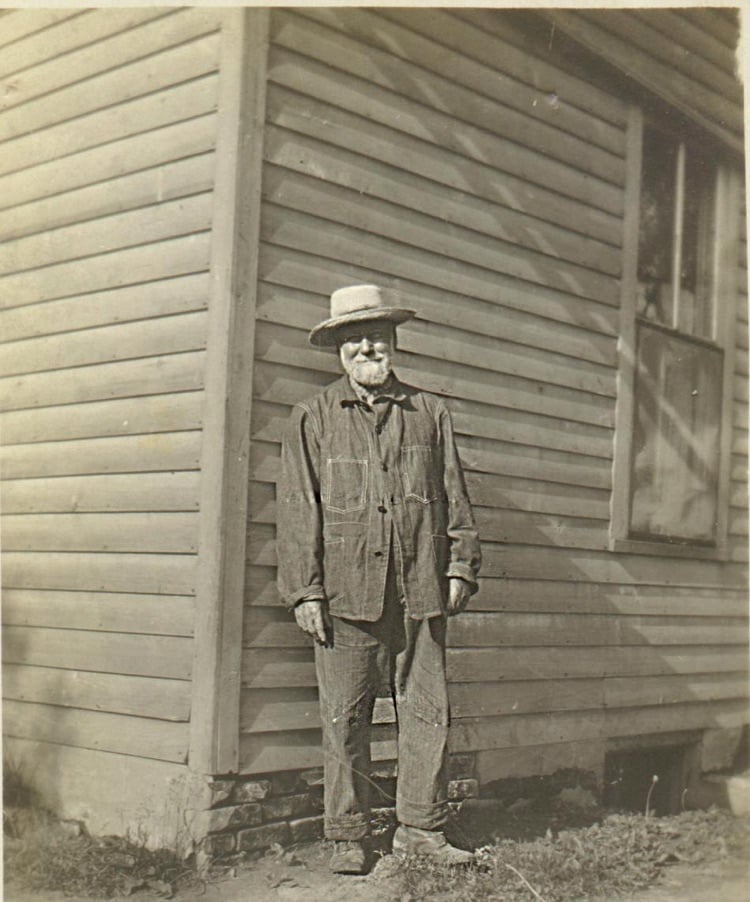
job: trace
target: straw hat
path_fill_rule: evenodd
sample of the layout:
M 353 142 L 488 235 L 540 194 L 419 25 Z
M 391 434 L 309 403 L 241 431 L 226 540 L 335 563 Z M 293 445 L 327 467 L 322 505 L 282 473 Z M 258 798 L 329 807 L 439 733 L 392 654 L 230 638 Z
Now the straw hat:
M 397 325 L 416 316 L 416 310 L 387 305 L 382 288 L 375 285 L 356 285 L 342 288 L 333 292 L 330 301 L 330 317 L 313 328 L 309 336 L 310 343 L 319 347 L 335 346 L 336 340 L 336 331 L 342 327 L 350 324 L 375 320 L 385 320 Z

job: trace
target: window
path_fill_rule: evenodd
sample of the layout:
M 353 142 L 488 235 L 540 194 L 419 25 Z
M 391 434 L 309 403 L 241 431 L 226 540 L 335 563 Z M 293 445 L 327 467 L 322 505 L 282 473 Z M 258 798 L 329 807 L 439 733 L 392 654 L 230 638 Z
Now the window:
M 621 361 L 618 403 L 612 530 L 613 548 L 674 553 L 678 550 L 710 556 L 721 555 L 726 531 L 726 500 L 722 500 L 728 456 L 724 384 L 731 384 L 730 316 L 734 314 L 734 290 L 736 274 L 737 204 L 730 191 L 740 192 L 728 168 L 700 143 L 692 143 L 647 123 L 636 113 L 630 127 L 635 129 L 640 158 L 630 162 L 626 229 Z

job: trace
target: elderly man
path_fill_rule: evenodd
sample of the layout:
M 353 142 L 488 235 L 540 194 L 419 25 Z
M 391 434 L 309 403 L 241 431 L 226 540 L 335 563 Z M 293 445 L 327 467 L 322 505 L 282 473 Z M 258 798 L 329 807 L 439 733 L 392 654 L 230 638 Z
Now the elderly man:
M 415 316 L 414 311 L 386 304 L 385 293 L 375 285 L 342 287 L 331 296 L 331 317 L 312 329 L 310 340 L 314 346 L 337 348 L 345 375 L 317 396 L 294 407 L 282 450 L 282 475 L 278 489 L 278 555 L 280 592 L 302 630 L 314 638 L 323 733 L 325 834 L 336 842 L 330 868 L 339 873 L 362 873 L 366 868 L 366 838 L 369 832 L 370 724 L 376 691 L 386 678 L 395 702 L 398 724 L 397 830 L 392 844 L 396 854 L 424 854 L 450 866 L 468 863 L 472 855 L 449 844 L 443 833 L 447 817 L 446 749 L 449 712 L 445 672 L 446 617 L 460 613 L 477 587 L 480 549 L 447 407 L 441 399 L 400 382 L 393 371 L 397 325 Z

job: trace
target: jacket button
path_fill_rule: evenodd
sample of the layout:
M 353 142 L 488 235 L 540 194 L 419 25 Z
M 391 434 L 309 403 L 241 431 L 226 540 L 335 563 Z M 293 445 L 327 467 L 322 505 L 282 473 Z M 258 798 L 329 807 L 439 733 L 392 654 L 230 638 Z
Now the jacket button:
M 383 552 L 381 551 L 375 551 L 374 554 L 375 557 L 381 557 L 383 556 Z
M 387 512 L 387 508 L 383 505 L 379 505 L 377 509 L 379 512 L 383 514 Z

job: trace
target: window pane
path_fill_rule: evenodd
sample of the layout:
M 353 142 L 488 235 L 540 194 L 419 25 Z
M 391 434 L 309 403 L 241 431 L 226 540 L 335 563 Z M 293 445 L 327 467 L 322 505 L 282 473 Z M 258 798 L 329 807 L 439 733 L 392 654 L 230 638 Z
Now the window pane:
M 640 204 L 638 266 L 639 295 L 637 312 L 648 319 L 671 326 L 673 321 L 671 279 L 677 148 L 677 141 L 644 126 L 642 174 Z
M 630 529 L 632 537 L 711 542 L 715 539 L 719 456 L 722 356 L 719 350 L 668 333 L 641 322 L 638 327 L 638 354 L 631 485 Z
M 716 168 L 714 163 L 689 150 L 686 163 L 682 250 L 680 309 L 678 319 L 679 331 L 711 339 L 713 330 L 713 301 L 711 256 L 714 228 L 712 202 L 715 190 Z

